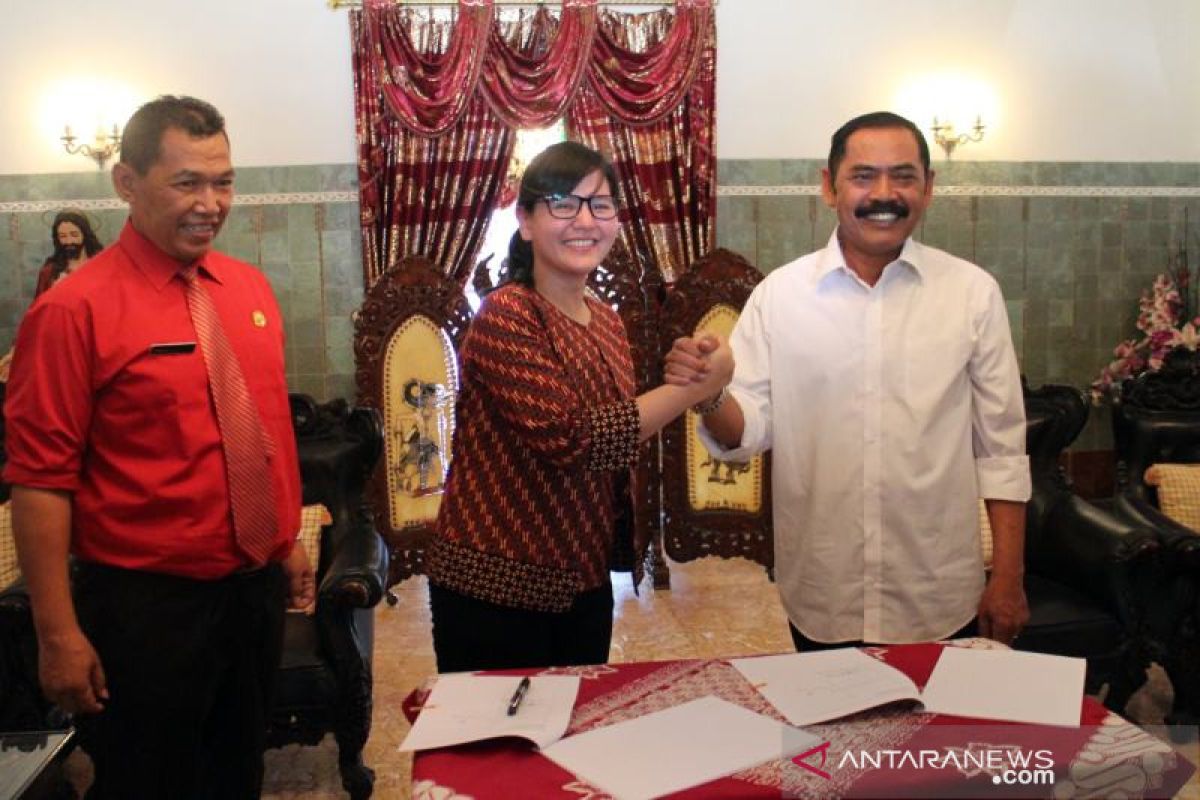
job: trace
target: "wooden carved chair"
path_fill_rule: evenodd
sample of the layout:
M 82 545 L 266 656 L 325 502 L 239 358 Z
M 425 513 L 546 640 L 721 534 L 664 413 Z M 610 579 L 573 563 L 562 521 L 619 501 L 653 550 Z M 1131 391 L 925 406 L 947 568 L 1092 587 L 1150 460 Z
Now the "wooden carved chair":
M 688 561 L 705 556 L 742 557 L 760 563 L 771 575 L 774 556 L 771 517 L 770 468 L 769 454 L 758 456 L 745 463 L 724 463 L 711 458 L 696 433 L 699 418 L 690 411 L 663 429 L 662 473 L 664 504 L 664 540 L 666 552 L 677 561 Z M 711 331 L 728 337 L 755 285 L 763 278 L 761 273 L 740 256 L 720 247 L 700 260 L 678 280 L 662 309 L 661 356 L 665 356 L 675 338 Z
M 16 562 L 16 552 L 12 534 L 10 496 L 12 487 L 0 481 L 0 730 L 13 732 L 63 730 L 70 726 L 69 718 L 45 698 L 41 691 L 37 675 L 38 656 L 27 590 Z M 7 384 L 0 381 L 0 471 L 6 462 L 3 407 Z M 65 777 L 58 782 L 65 787 Z
M 1200 492 L 1196 492 L 1200 477 L 1200 355 L 1179 348 L 1168 355 L 1160 372 L 1146 373 L 1123 383 L 1112 417 L 1117 463 L 1116 511 L 1129 521 L 1153 530 L 1161 542 L 1163 577 L 1157 604 L 1147 613 L 1147 624 L 1161 648 L 1165 668 L 1175 689 L 1175 705 L 1168 722 L 1194 726 L 1200 718 L 1200 567 Z
M 1104 704 L 1121 713 L 1128 698 L 1145 680 L 1145 670 L 1157 650 L 1147 628 L 1147 614 L 1159 596 L 1158 543 L 1152 529 L 1129 522 L 1075 495 L 1059 463 L 1061 453 L 1080 434 L 1088 418 L 1088 406 L 1081 392 L 1070 386 L 1047 385 L 1037 389 L 1024 388 L 1032 493 L 1026 512 L 1025 561 L 1025 588 L 1031 619 L 1013 644 L 1016 649 L 1085 658 L 1087 662 L 1087 691 L 1096 692 L 1105 683 L 1109 688 Z
M 665 292 L 664 280 L 658 269 L 629 252 L 618 238 L 606 260 L 589 278 L 589 286 L 596 295 L 615 309 L 623 320 L 630 343 L 636 380 L 636 390 L 639 394 L 662 384 L 662 372 L 659 312 Z M 646 566 L 656 588 L 666 588 L 669 584 L 669 572 L 663 553 L 661 532 L 657 523 L 661 516 L 661 474 L 657 439 L 652 439 L 648 446 L 644 447 L 636 468 L 639 479 L 639 495 L 633 499 L 637 507 L 636 524 L 644 534 L 647 527 L 651 544 L 650 561 Z
M 338 760 L 343 786 L 354 800 L 372 796 L 375 773 L 363 763 L 362 751 L 372 727 L 374 608 L 384 596 L 388 553 L 363 498 L 363 488 L 378 459 L 383 443 L 378 411 L 370 408 L 351 408 L 342 399 L 319 405 L 308 395 L 292 394 L 290 398 L 305 506 L 320 504 L 329 515 L 318 536 L 302 541 L 316 562 L 317 600 L 312 614 L 288 613 L 285 620 L 283 649 L 275 697 L 269 720 L 268 745 L 274 747 L 292 743 L 317 745 L 328 731 L 333 733 L 338 746 Z
M 380 410 L 384 431 L 384 452 L 368 489 L 379 527 L 391 553 L 389 586 L 423 571 L 423 552 L 434 527 L 449 462 L 459 378 L 456 352 L 473 314 L 462 291 L 470 270 L 459 276 L 448 276 L 428 258 L 413 256 L 398 261 L 368 291 L 363 304 L 355 316 L 355 346 L 358 404 Z

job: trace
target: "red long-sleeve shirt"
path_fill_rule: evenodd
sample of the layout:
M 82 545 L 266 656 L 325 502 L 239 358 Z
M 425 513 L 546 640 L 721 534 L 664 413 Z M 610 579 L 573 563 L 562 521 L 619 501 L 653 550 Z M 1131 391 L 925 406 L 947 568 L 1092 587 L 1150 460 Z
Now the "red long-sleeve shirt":
M 206 579 L 222 576 L 248 564 L 234 543 L 224 457 L 201 349 L 183 353 L 160 353 L 166 343 L 197 342 L 182 281 L 175 277 L 182 266 L 126 224 L 118 241 L 39 297 L 21 323 L 7 393 L 7 463 L 3 478 L 11 484 L 72 492 L 72 553 L 85 560 L 127 568 Z M 279 524 L 273 558 L 282 559 L 291 549 L 299 523 L 299 473 L 284 371 L 282 319 L 267 280 L 257 269 L 212 251 L 201 260 L 201 272 L 276 451 L 269 465 L 274 483 Z

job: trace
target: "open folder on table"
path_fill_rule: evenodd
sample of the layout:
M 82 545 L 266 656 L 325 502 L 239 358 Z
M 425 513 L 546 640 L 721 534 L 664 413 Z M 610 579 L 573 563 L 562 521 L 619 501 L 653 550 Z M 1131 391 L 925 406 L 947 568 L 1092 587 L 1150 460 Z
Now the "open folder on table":
M 541 748 L 561 738 L 567 729 L 578 691 L 580 678 L 576 676 L 553 675 L 532 677 L 514 713 L 509 714 L 509 707 L 522 680 L 521 676 L 484 676 L 467 673 L 454 673 L 439 676 L 412 728 L 400 747 L 401 751 L 423 750 L 501 737 L 525 738 Z
M 920 703 L 926 712 L 973 718 L 1078 727 L 1082 705 L 1085 662 L 1081 659 L 1000 649 L 978 650 L 948 646 L 944 647 L 923 692 L 903 673 L 855 648 L 737 659 L 730 661 L 792 725 L 808 725 L 830 720 L 892 702 L 910 700 Z

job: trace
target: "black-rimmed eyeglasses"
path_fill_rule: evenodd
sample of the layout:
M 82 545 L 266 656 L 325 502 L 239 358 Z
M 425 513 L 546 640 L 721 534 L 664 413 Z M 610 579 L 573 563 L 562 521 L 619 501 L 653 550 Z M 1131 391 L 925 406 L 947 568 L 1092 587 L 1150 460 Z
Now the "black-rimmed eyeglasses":
M 610 195 L 594 195 L 590 197 L 583 197 L 572 194 L 551 195 L 540 198 L 546 203 L 550 216 L 559 219 L 574 219 L 579 213 L 583 205 L 587 204 L 593 218 L 599 220 L 610 220 L 616 217 L 618 213 L 618 206 L 614 197 Z

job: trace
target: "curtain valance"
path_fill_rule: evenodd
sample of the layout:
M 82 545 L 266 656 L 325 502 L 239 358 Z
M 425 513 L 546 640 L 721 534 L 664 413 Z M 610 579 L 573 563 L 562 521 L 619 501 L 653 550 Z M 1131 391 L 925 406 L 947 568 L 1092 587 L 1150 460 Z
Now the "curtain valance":
M 439 136 L 458 123 L 471 99 L 480 95 L 503 124 L 515 128 L 543 128 L 563 115 L 586 81 L 608 114 L 625 124 L 651 124 L 678 109 L 699 71 L 707 39 L 704 34 L 711 12 L 711 0 L 677 0 L 670 30 L 630 40 L 627 24 L 606 24 L 594 0 L 565 0 L 557 16 L 542 7 L 516 23 L 503 23 L 494 17 L 492 0 L 459 3 L 457 19 L 442 28 L 438 49 L 412 40 L 411 11 L 386 0 L 370 0 L 361 11 L 367 50 L 381 61 L 376 71 L 386 109 L 407 131 L 424 136 Z M 662 17 L 648 14 L 647 21 Z

